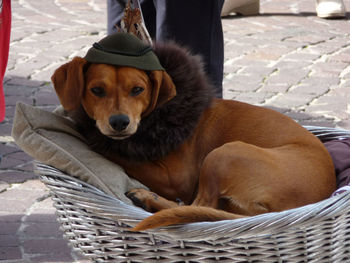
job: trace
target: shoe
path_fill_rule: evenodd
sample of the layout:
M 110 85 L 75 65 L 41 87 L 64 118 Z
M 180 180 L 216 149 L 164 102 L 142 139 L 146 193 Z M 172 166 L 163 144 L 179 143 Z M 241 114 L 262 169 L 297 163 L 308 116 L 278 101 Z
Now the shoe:
M 260 5 L 260 1 L 258 0 L 225 0 L 224 3 L 221 14 L 222 17 L 227 16 L 231 13 L 234 13 L 244 15 L 255 15 L 259 13 Z
M 346 13 L 345 6 L 342 0 L 316 0 L 316 8 L 317 16 L 321 18 L 341 18 L 346 16 Z

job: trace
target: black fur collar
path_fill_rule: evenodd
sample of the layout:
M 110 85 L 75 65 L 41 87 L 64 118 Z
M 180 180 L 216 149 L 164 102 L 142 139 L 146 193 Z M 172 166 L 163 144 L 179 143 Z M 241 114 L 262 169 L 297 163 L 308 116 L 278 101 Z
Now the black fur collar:
M 177 95 L 171 100 L 141 120 L 138 130 L 134 135 L 126 139 L 118 141 L 109 138 L 100 133 L 96 127 L 95 122 L 88 117 L 85 112 L 79 112 L 86 116 L 75 116 L 82 133 L 86 136 L 88 142 L 94 150 L 103 154 L 116 154 L 124 158 L 135 161 L 155 160 L 160 159 L 179 146 L 185 140 L 190 136 L 198 121 L 203 111 L 210 105 L 212 98 L 212 87 L 208 84 L 209 82 L 204 73 L 201 61 L 199 57 L 191 55 L 188 51 L 174 44 L 156 44 L 154 50 L 164 68 L 171 77 L 176 87 Z

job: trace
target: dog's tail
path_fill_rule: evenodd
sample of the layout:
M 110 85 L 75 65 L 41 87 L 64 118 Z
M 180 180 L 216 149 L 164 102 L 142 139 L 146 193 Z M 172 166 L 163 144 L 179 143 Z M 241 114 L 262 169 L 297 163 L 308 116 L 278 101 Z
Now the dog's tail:
M 178 206 L 180 207 L 171 208 L 162 210 L 149 217 L 146 218 L 136 225 L 131 231 L 140 231 L 148 229 L 177 224 L 186 223 L 190 223 L 206 221 L 215 221 L 236 219 L 245 217 L 247 217 L 243 215 L 235 214 L 212 208 L 208 207 L 192 206 Z

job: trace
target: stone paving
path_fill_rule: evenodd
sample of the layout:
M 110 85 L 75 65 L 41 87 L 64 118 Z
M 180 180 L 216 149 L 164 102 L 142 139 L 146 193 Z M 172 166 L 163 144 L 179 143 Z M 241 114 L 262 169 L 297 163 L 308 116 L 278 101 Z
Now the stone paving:
M 50 111 L 59 104 L 50 82 L 50 76 L 55 68 L 77 55 L 83 55 L 92 44 L 106 34 L 106 3 L 102 0 L 12 0 L 13 21 L 9 63 L 5 78 L 6 118 L 0 125 L 0 152 L 1 156 L 0 173 L 0 261 L 5 263 L 56 262 L 84 263 L 89 261 L 71 252 L 62 236 L 57 222 L 48 191 L 32 171 L 32 158 L 21 151 L 14 143 L 10 135 L 15 105 L 18 100 Z M 261 0 L 261 14 L 257 16 L 243 17 L 231 16 L 223 19 L 225 43 L 225 69 L 224 92 L 225 98 L 243 101 L 276 109 L 305 124 L 350 128 L 350 31 L 349 12 L 346 20 L 326 20 L 315 17 L 315 0 Z M 346 5 L 350 11 L 350 0 L 344 0 Z

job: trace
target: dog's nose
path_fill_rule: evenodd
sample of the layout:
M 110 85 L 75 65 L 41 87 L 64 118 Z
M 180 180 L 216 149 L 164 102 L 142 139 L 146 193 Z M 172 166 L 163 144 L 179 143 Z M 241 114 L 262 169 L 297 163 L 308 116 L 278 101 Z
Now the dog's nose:
M 120 132 L 126 129 L 130 122 L 130 120 L 128 116 L 124 114 L 120 114 L 118 115 L 114 115 L 109 118 L 109 123 L 113 129 Z

